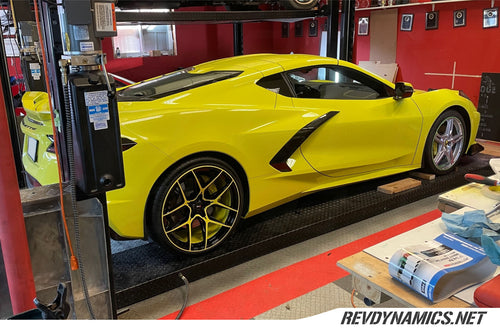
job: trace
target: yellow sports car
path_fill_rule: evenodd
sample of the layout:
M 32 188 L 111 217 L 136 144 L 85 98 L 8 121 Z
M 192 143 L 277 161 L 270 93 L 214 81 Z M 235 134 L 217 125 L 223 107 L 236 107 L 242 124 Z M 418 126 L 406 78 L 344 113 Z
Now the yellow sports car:
M 450 90 L 416 91 L 407 83 L 394 84 L 350 63 L 330 58 L 307 55 L 256 54 L 216 60 L 161 76 L 120 89 L 117 94 L 121 128 L 126 187 L 108 193 L 110 227 L 121 238 L 151 238 L 182 253 L 194 254 L 206 252 L 223 243 L 234 230 L 239 220 L 307 194 L 328 188 L 421 168 L 437 174 L 451 172 L 464 152 L 471 154 L 480 151 L 475 139 L 480 117 L 472 102 L 460 92 Z M 27 172 L 42 185 L 54 182 L 54 157 L 44 112 L 42 99 L 47 98 L 45 93 L 26 93 L 23 102 L 28 114 L 21 125 L 25 136 L 23 160 Z

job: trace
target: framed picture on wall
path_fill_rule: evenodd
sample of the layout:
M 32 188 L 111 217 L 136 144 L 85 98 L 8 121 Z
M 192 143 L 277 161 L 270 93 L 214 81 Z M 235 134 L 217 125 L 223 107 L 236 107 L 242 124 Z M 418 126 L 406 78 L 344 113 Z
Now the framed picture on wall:
M 303 23 L 302 21 L 298 21 L 297 23 L 296 21 L 294 25 L 295 29 L 295 37 L 302 37 L 303 35 Z
M 429 30 L 438 29 L 439 17 L 439 13 L 436 11 L 426 12 L 426 30 Z
M 315 20 L 311 20 L 309 23 L 309 34 L 308 32 L 309 37 L 316 37 L 318 34 L 318 22 Z
M 466 9 L 462 9 L 454 11 L 454 22 L 453 26 L 456 27 L 462 27 L 466 26 Z
M 403 31 L 412 31 L 413 20 L 414 14 L 402 14 L 401 25 L 400 30 Z
M 498 27 L 498 8 L 488 8 L 483 10 L 483 28 L 491 28 Z
M 281 29 L 281 37 L 284 38 L 288 38 L 289 36 L 289 23 L 287 22 L 282 22 Z
M 367 17 L 360 17 L 358 23 L 358 35 L 368 35 L 369 29 L 369 18 Z

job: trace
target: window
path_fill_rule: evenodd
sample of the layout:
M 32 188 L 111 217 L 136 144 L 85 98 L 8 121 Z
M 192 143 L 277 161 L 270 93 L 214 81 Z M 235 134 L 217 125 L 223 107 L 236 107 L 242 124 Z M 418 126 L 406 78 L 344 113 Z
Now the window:
M 115 58 L 124 57 L 122 58 L 133 57 L 153 56 L 166 55 L 176 55 L 175 31 L 175 27 L 171 25 L 121 25 L 117 27 L 117 37 L 113 37 L 113 45 L 115 54 Z
M 392 89 L 381 82 L 359 71 L 345 67 L 338 66 L 334 67 L 307 67 L 285 73 L 292 84 L 296 98 L 336 99 L 351 99 L 356 100 L 385 98 L 393 95 Z
M 119 91 L 118 95 L 119 101 L 144 101 L 153 100 L 184 91 L 224 80 L 238 76 L 242 72 L 236 71 L 214 71 L 198 74 L 191 73 L 192 68 L 188 68 L 168 74 L 162 76 L 155 79 L 143 82 L 129 87 Z
M 271 75 L 263 78 L 258 81 L 257 84 L 258 85 L 271 91 L 288 97 L 292 97 L 293 95 L 287 83 L 280 72 L 277 74 Z
M 2 37 L 4 41 L 4 49 L 6 57 L 19 57 L 19 46 L 15 37 L 16 33 L 11 12 L 4 7 L 0 11 L 0 20 L 2 32 Z

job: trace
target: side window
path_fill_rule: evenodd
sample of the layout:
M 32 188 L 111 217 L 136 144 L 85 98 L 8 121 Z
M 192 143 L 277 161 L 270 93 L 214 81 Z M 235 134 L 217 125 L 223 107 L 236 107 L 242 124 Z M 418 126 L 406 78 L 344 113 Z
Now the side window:
M 277 74 L 267 76 L 259 80 L 256 84 L 271 91 L 282 95 L 287 97 L 291 97 L 293 96 L 287 83 L 280 72 Z
M 334 99 L 361 100 L 383 98 L 392 96 L 390 87 L 379 81 L 363 73 L 347 67 L 335 66 L 337 67 L 309 67 L 287 72 L 286 74 L 292 84 L 296 98 Z

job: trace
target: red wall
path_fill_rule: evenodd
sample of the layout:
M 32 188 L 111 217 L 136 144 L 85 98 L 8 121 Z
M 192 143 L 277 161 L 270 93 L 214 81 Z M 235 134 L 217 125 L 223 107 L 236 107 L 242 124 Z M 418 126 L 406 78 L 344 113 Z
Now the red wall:
M 9 74 L 9 76 L 13 76 L 21 78 L 22 77 L 22 73 L 20 65 L 20 58 L 18 57 L 7 57 L 7 66 Z
M 138 81 L 175 70 L 180 67 L 187 67 L 207 61 L 225 57 L 233 56 L 233 24 L 181 24 L 176 26 L 177 56 L 148 57 L 140 58 L 114 59 L 111 39 L 103 39 L 103 50 L 107 55 L 108 62 L 107 71 L 135 81 Z M 294 30 L 294 23 L 289 23 L 289 38 L 281 38 L 281 22 L 243 23 L 243 48 L 244 54 L 263 53 L 300 53 L 319 54 L 321 29 L 324 25 L 325 18 L 319 18 L 318 37 L 308 37 L 308 28 L 309 20 L 303 21 L 303 37 L 295 37 Z
M 106 37 L 103 41 L 103 50 L 107 55 L 107 71 L 119 75 L 134 81 L 139 81 L 178 69 L 180 67 L 187 67 L 207 61 L 225 57 L 233 56 L 233 24 L 181 24 L 176 26 L 177 56 L 144 57 L 140 58 L 114 58 L 112 40 Z M 326 19 L 321 17 L 318 21 L 318 35 L 314 37 L 308 37 L 308 25 L 310 20 L 303 21 L 303 36 L 295 37 L 294 23 L 289 23 L 289 35 L 286 39 L 281 37 L 281 22 L 243 23 L 243 44 L 244 54 L 263 53 L 300 53 L 319 54 L 321 29 L 325 25 Z M 17 68 L 18 76 L 22 76 L 19 58 L 8 58 L 9 75 L 15 76 Z M 213 7 L 190 8 L 190 10 L 213 10 Z
M 473 75 L 480 75 L 484 72 L 500 72 L 500 45 L 498 41 L 500 37 L 500 28 L 482 29 L 482 23 L 483 9 L 491 7 L 491 0 L 479 0 L 460 3 L 435 3 L 435 10 L 439 12 L 439 26 L 437 30 L 425 30 L 425 13 L 432 10 L 432 5 L 424 5 L 399 8 L 397 47 L 396 61 L 399 66 L 398 80 L 410 82 L 418 89 L 439 88 L 452 88 L 452 77 L 430 76 L 424 73 L 453 73 L 454 62 L 456 62 L 456 74 Z M 481 78 L 456 77 L 454 88 L 462 90 L 477 104 Z M 359 36 L 355 35 L 355 60 L 357 64 L 361 60 L 369 60 L 370 42 L 369 36 Z M 401 15 L 406 13 L 414 13 L 413 31 L 400 31 Z M 466 26 L 453 28 L 453 10 L 466 9 Z M 356 21 L 358 17 L 369 16 L 370 11 L 358 11 Z

